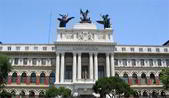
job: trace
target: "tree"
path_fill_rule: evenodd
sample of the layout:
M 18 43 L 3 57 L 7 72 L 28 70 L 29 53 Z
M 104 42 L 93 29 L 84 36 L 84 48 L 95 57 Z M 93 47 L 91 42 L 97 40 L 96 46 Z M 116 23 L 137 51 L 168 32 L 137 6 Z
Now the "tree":
M 160 80 L 163 84 L 163 86 L 165 90 L 169 90 L 169 68 L 165 68 L 161 70 L 160 75 Z
M 8 73 L 11 72 L 12 68 L 11 64 L 10 64 L 8 56 L 0 54 L 0 90 L 2 90 L 5 85 L 7 81 L 6 81 L 8 77 Z
M 108 95 L 111 97 L 111 95 L 115 96 L 117 93 L 119 96 L 119 98 L 121 94 L 125 94 L 130 95 L 134 93 L 134 90 L 130 88 L 130 86 L 126 83 L 125 82 L 125 81 L 118 77 L 104 77 L 106 78 L 102 78 L 98 80 L 97 80 L 93 87 L 93 89 L 95 93 L 99 93 L 100 94 L 100 98 L 105 98 L 107 94 Z
M 63 87 L 57 88 L 53 86 L 54 87 L 49 88 L 46 92 L 46 97 L 49 98 L 53 98 L 57 96 L 62 96 L 64 98 L 68 98 L 66 97 L 71 96 L 71 90 L 67 88 Z

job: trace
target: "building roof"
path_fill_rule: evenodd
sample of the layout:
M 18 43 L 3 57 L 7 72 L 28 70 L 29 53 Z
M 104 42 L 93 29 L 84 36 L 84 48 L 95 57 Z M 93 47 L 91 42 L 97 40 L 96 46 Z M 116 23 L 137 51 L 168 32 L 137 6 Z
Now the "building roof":
M 169 46 L 169 40 L 162 45 L 164 46 Z

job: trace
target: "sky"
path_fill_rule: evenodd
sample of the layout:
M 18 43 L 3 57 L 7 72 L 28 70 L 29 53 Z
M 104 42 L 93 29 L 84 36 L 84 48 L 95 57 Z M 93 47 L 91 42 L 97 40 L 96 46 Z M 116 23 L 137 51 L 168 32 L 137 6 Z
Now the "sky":
M 112 28 L 114 31 L 115 39 L 118 44 L 135 45 L 161 45 L 169 39 L 169 0 L 0 0 L 0 41 L 4 43 L 41 43 L 53 43 L 56 39 L 56 34 L 59 23 L 57 19 L 59 16 L 59 14 L 68 14 L 70 17 L 73 16 L 76 18 L 72 20 L 66 25 L 69 30 L 72 26 L 80 21 L 80 9 L 84 10 L 89 9 L 89 16 L 94 24 L 96 24 L 98 29 L 103 29 L 102 25 L 96 23 L 96 20 L 101 20 L 100 15 L 109 14 L 111 20 Z M 51 32 L 49 37 L 49 31 Z

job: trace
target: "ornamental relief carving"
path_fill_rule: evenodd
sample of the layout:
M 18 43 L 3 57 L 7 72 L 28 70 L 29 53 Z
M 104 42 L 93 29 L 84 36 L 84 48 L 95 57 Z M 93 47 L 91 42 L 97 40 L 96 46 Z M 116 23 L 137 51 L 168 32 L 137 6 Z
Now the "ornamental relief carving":
M 78 35 L 77 36 L 78 40 L 85 41 L 90 40 L 94 40 L 94 34 L 90 32 L 80 32 L 76 34 Z

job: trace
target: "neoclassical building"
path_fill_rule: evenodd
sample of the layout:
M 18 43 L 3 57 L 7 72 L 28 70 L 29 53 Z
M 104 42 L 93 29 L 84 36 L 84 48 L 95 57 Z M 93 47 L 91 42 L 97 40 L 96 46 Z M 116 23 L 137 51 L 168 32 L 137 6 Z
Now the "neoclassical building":
M 52 44 L 10 44 L 0 43 L 0 53 L 6 54 L 10 57 L 10 61 L 14 69 L 9 73 L 7 83 L 6 90 L 13 93 L 16 98 L 29 98 L 27 97 L 36 98 L 42 98 L 45 93 L 45 90 L 52 86 L 58 87 L 63 86 L 71 89 L 73 94 L 75 93 L 80 96 L 84 96 L 93 95 L 92 87 L 96 80 L 103 77 L 118 76 L 125 80 L 129 85 L 137 91 L 139 96 L 151 96 L 156 95 L 163 96 L 169 94 L 169 93 L 163 90 L 162 85 L 159 79 L 161 68 L 169 67 L 169 41 L 162 45 L 121 45 L 117 44 L 114 40 L 114 31 L 110 28 L 101 29 L 97 29 L 96 25 L 91 23 L 79 23 L 74 25 L 72 29 L 62 28 L 57 28 L 57 36 L 56 41 Z

